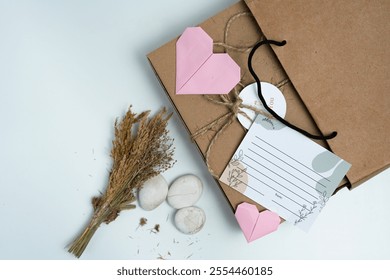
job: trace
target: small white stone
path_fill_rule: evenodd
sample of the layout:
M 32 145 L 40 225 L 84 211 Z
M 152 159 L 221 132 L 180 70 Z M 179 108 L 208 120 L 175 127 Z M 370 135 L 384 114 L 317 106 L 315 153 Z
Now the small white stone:
M 197 176 L 193 175 L 185 175 L 176 179 L 171 185 L 169 189 L 167 199 L 169 204 L 174 208 L 179 209 L 184 207 L 188 207 L 194 205 L 199 199 L 202 193 L 203 185 L 201 181 Z
M 194 234 L 198 232 L 203 228 L 206 218 L 204 211 L 200 208 L 191 206 L 193 207 L 186 207 L 178 210 L 176 214 L 174 219 L 176 228 L 183 233 L 188 234 Z
M 141 188 L 138 193 L 138 198 L 140 206 L 145 210 L 149 211 L 154 209 L 158 207 L 166 198 L 168 191 L 168 184 L 162 175 L 158 175 L 153 177 L 145 182 Z

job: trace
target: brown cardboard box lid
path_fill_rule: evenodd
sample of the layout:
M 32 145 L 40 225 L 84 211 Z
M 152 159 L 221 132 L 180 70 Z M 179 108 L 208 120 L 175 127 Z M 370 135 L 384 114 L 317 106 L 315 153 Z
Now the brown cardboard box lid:
M 273 48 L 278 59 L 321 131 L 325 134 L 335 131 L 339 132 L 336 138 L 329 140 L 328 144 L 333 152 L 352 164 L 347 176 L 353 187 L 367 178 L 384 169 L 390 165 L 390 47 L 390 0 L 366 0 L 346 1 L 330 0 L 326 1 L 284 0 L 245 0 L 265 36 L 269 39 L 286 40 L 288 45 Z

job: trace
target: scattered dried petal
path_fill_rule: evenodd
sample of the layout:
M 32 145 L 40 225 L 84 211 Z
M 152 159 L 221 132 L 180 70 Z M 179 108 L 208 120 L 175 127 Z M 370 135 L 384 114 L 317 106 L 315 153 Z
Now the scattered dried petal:
M 141 227 L 147 224 L 147 219 L 145 218 L 141 218 L 139 223 L 139 227 L 140 225 Z

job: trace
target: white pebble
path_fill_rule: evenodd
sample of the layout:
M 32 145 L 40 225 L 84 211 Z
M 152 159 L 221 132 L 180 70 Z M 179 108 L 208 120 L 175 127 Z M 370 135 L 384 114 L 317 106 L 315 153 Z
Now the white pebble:
M 162 175 L 158 175 L 153 177 L 145 182 L 141 188 L 138 193 L 138 198 L 140 206 L 145 210 L 149 211 L 154 209 L 158 207 L 166 198 L 168 191 L 168 184 Z
M 168 195 L 167 199 L 169 204 L 174 208 L 179 209 L 184 207 L 188 207 L 194 205 L 199 199 L 202 193 L 203 185 L 201 181 L 197 176 L 193 175 L 185 175 L 176 179 L 169 188 Z
M 202 229 L 205 222 L 206 218 L 204 211 L 200 208 L 196 207 L 186 207 L 177 211 L 176 215 L 175 216 L 175 225 L 177 229 L 183 233 L 188 234 L 194 234 L 198 232 Z

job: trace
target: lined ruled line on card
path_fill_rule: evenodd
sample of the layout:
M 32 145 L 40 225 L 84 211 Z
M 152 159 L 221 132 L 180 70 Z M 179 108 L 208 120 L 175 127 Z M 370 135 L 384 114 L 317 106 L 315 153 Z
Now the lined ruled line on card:
M 260 157 L 267 161 L 269 163 L 273 165 L 283 171 L 294 177 L 296 179 L 303 183 L 309 187 L 317 191 L 315 188 L 308 183 L 301 179 L 296 176 L 285 169 L 281 167 L 275 163 L 266 158 L 260 154 L 256 152 L 250 148 L 248 148 L 248 150 Z M 284 162 L 284 161 L 279 158 L 277 159 L 279 159 Z M 251 142 L 255 145 L 257 145 L 253 143 L 254 142 Z M 290 167 L 292 166 L 290 165 L 289 165 Z M 288 165 L 287 162 L 286 164 Z M 314 178 L 313 180 L 315 181 Z M 264 150 L 263 148 L 262 150 Z M 325 185 L 324 187 L 326 187 Z
M 286 153 L 275 147 L 271 144 L 257 136 L 255 136 L 256 138 L 269 146 L 283 154 L 287 157 L 291 159 L 302 166 L 314 173 L 321 177 L 321 178 L 327 180 L 329 183 L 330 181 L 328 178 L 324 177 L 320 174 L 304 164 L 299 161 L 298 161 L 290 156 Z M 316 180 L 310 177 L 309 176 L 298 169 L 292 166 L 295 169 L 304 175 L 307 176 L 317 182 L 319 180 Z M 261 148 L 261 147 L 252 142 L 255 145 Z M 272 153 L 269 154 L 273 155 Z
M 245 165 L 253 170 L 267 178 L 283 188 L 288 191 L 310 204 L 312 204 L 312 202 L 306 199 L 288 188 L 276 181 L 269 177 L 252 166 L 248 164 L 245 162 L 243 162 Z M 247 172 L 247 174 L 256 180 L 260 182 L 264 185 L 277 192 L 281 194 L 285 197 L 288 198 L 293 201 L 299 205 L 301 205 L 302 204 L 298 203 L 287 195 L 283 193 L 279 190 L 266 183 L 258 178 L 258 176 L 256 176 L 249 172 Z

